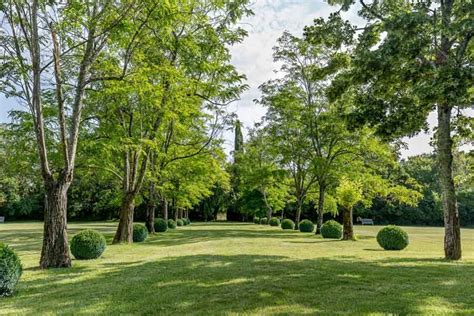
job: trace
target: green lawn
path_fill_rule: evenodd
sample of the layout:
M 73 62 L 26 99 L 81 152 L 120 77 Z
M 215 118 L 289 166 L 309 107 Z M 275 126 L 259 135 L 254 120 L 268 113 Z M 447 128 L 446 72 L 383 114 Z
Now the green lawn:
M 140 244 L 108 246 L 102 258 L 92 261 L 73 261 L 73 268 L 42 271 L 37 268 L 41 245 L 42 223 L 0 223 L 0 241 L 8 244 L 18 251 L 25 269 L 15 297 L 0 299 L 0 314 L 88 314 L 92 313 L 121 314 L 308 314 L 323 313 L 332 314 L 336 312 L 372 314 L 393 313 L 455 313 L 474 314 L 474 229 L 466 229 L 462 231 L 464 260 L 457 262 L 447 262 L 442 259 L 443 228 L 407 228 L 411 243 L 408 248 L 400 252 L 381 251 L 374 237 L 380 227 L 356 226 L 359 242 L 324 240 L 313 235 L 252 224 L 224 223 L 197 223 L 155 236 Z M 80 229 L 91 228 L 104 232 L 110 244 L 116 223 L 69 223 L 70 237 Z

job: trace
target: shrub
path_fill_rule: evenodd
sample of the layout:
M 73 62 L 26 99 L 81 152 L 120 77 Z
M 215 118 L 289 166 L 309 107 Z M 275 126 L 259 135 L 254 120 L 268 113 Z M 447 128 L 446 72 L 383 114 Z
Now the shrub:
M 295 223 L 290 219 L 284 219 L 281 223 L 281 228 L 287 230 L 289 229 L 292 230 L 295 228 Z
M 176 221 L 176 225 L 179 226 L 184 226 L 184 223 L 182 219 L 179 219 Z
M 176 222 L 174 220 L 170 219 L 169 219 L 167 223 L 168 224 L 168 228 L 173 229 L 175 229 L 177 226 Z
M 387 250 L 401 250 L 407 247 L 409 243 L 408 235 L 405 231 L 398 227 L 393 225 L 390 225 L 383 228 L 378 232 L 377 237 L 377 241 L 381 247 Z
M 154 225 L 155 232 L 166 232 L 168 228 L 168 225 L 166 221 L 162 218 L 159 218 L 155 220 Z
M 321 234 L 323 238 L 326 238 L 339 239 L 342 237 L 343 229 L 342 225 L 336 221 L 334 220 L 329 220 L 322 225 L 321 230 Z
M 12 294 L 22 274 L 22 267 L 20 259 L 17 255 L 11 248 L 4 244 L 0 243 L 0 297 L 13 295 Z
M 270 219 L 269 224 L 271 226 L 279 226 L 280 224 L 280 220 L 276 217 L 274 217 Z
M 71 251 L 75 258 L 80 260 L 83 259 L 95 259 L 100 257 L 104 251 L 106 247 L 106 241 L 104 236 L 98 232 L 93 230 L 88 229 L 80 232 L 73 237 L 71 243 Z
M 259 224 L 260 222 L 260 218 L 258 217 L 254 217 L 253 223 L 254 221 L 255 224 Z
M 268 218 L 266 217 L 262 217 L 264 218 L 260 218 L 260 224 L 265 225 L 269 224 L 268 223 Z
M 145 225 L 141 224 L 134 224 L 133 227 L 133 242 L 143 242 L 148 236 L 148 231 Z
M 187 220 L 187 225 L 190 225 L 191 223 L 189 218 L 185 219 Z
M 306 220 L 302 220 L 299 224 L 299 228 L 300 232 L 313 232 L 314 230 L 314 225 L 310 220 L 304 219 Z
M 188 219 L 186 218 L 184 218 L 182 219 L 183 223 L 184 226 L 188 225 Z

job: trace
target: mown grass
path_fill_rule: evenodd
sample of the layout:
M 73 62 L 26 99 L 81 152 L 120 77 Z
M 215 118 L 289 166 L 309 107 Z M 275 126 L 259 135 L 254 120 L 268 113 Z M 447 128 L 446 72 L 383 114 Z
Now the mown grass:
M 0 299 L 0 314 L 200 314 L 204 315 L 227 314 L 270 314 L 285 315 L 349 313 L 364 314 L 408 313 L 441 314 L 447 313 L 474 314 L 474 230 L 466 229 L 462 231 L 464 260 L 457 262 L 448 262 L 442 259 L 443 229 L 406 227 L 411 242 L 408 248 L 399 252 L 382 251 L 376 243 L 375 236 L 380 227 L 357 226 L 358 242 L 325 240 L 313 235 L 253 224 L 227 223 L 197 223 L 149 238 L 146 242 L 132 245 L 110 245 L 116 223 L 107 222 L 69 224 L 70 236 L 84 228 L 97 229 L 106 235 L 109 245 L 101 259 L 90 261 L 73 261 L 73 269 L 38 270 L 42 231 L 41 223 L 8 223 L 0 225 L 0 241 L 11 245 L 21 256 L 25 270 L 15 297 Z

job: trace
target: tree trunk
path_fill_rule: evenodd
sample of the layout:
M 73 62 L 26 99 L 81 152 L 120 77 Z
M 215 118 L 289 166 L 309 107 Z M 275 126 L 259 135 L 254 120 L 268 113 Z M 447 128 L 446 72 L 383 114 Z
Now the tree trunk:
M 162 211 L 163 213 L 163 217 L 167 222 L 168 220 L 168 204 L 166 198 L 163 197 L 161 200 Z
M 302 209 L 302 201 L 298 200 L 297 203 L 297 209 L 295 221 L 295 230 L 297 230 L 299 229 L 299 225 Z
M 128 194 L 123 198 L 120 214 L 120 220 L 118 228 L 113 241 L 114 244 L 121 243 L 133 243 L 133 227 L 134 205 L 134 197 L 132 194 Z
M 355 238 L 353 230 L 353 213 L 352 208 L 348 209 L 344 209 L 343 214 L 343 240 L 355 240 Z
M 147 207 L 147 211 L 146 226 L 150 234 L 154 234 L 155 232 L 154 228 L 155 214 L 156 204 L 153 202 L 151 202 Z
M 51 268 L 70 267 L 71 265 L 67 234 L 67 192 L 70 183 L 52 183 L 46 185 L 44 222 L 44 230 L 43 243 L 40 261 L 40 267 L 44 269 L 47 268 Z
M 318 208 L 317 212 L 318 214 L 318 218 L 316 230 L 316 235 L 320 234 L 321 232 L 321 227 L 323 223 L 324 206 L 325 198 L 325 187 L 321 185 L 320 184 L 319 191 Z
M 456 260 L 461 259 L 462 254 L 461 247 L 460 218 L 459 218 L 452 166 L 453 162 L 451 130 L 451 108 L 446 104 L 438 105 L 438 128 L 437 135 L 439 174 L 439 179 L 442 192 L 442 196 L 444 216 L 445 232 L 444 243 L 445 259 Z

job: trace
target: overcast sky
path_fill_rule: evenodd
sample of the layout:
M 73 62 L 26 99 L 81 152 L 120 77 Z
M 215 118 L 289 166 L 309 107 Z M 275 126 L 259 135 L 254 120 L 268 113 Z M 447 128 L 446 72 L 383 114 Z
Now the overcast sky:
M 233 61 L 239 71 L 247 76 L 250 89 L 243 94 L 241 99 L 230 106 L 229 111 L 235 111 L 246 128 L 252 127 L 265 114 L 265 109 L 253 102 L 254 99 L 259 98 L 258 86 L 266 81 L 275 77 L 274 71 L 279 66 L 273 63 L 272 54 L 272 48 L 275 44 L 278 37 L 286 30 L 296 35 L 301 35 L 304 26 L 312 24 L 313 19 L 320 17 L 326 17 L 336 9 L 322 0 L 255 0 L 252 6 L 255 15 L 243 20 L 241 24 L 248 32 L 249 36 L 240 44 L 232 47 Z M 410 139 L 406 139 L 409 148 L 401 153 L 404 157 L 433 151 L 429 144 L 430 135 L 422 134 Z M 0 94 L 0 122 L 8 121 L 7 113 L 15 106 L 14 100 L 7 100 Z M 346 13 L 344 17 L 356 24 L 362 23 L 355 10 Z M 228 151 L 233 147 L 233 135 L 227 131 L 224 135 L 226 142 L 225 146 Z M 435 115 L 430 115 L 429 120 L 431 128 L 435 125 Z

